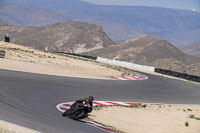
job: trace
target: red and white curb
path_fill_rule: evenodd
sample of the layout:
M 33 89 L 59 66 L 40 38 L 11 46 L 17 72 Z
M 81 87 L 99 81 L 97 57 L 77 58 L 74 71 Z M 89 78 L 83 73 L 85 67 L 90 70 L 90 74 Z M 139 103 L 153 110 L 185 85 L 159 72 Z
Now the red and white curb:
M 137 104 L 130 102 L 124 102 L 108 101 L 93 101 L 93 106 L 108 105 L 108 106 L 111 105 L 117 105 L 130 106 L 134 106 Z M 119 133 L 117 132 L 112 130 L 96 123 L 89 120 L 85 118 L 83 119 L 80 120 L 80 121 L 92 126 L 93 126 L 102 130 L 106 131 L 110 133 Z M 69 109 L 74 102 L 64 102 L 66 103 L 61 103 L 56 106 L 57 109 L 63 113 L 64 111 L 65 113 L 65 110 Z
M 137 73 L 139 75 L 132 77 L 112 77 L 113 79 L 118 80 L 146 80 L 149 78 L 145 75 L 144 75 Z

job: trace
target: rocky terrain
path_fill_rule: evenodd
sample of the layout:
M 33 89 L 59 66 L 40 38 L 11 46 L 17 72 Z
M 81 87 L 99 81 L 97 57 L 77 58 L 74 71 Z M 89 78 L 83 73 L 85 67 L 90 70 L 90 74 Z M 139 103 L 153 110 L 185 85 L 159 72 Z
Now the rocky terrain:
M 187 45 L 181 48 L 182 51 L 187 54 L 194 55 L 198 55 L 199 54 L 200 56 L 200 43 L 194 43 Z
M 124 61 L 131 62 L 139 64 L 154 66 L 156 67 L 174 71 L 186 73 L 194 75 L 200 76 L 200 58 L 195 57 L 188 55 L 187 55 L 173 45 L 166 41 L 155 38 L 149 35 L 142 35 L 135 38 L 131 39 L 130 39 L 119 45 L 114 45 L 107 47 L 109 48 L 104 48 L 87 53 L 86 54 L 99 56 L 102 57 Z
M 193 56 L 198 57 L 200 58 L 200 54 L 196 54 Z
M 43 27 L 28 27 L 14 26 L 4 25 L 0 26 L 0 37 L 2 41 L 7 33 L 9 34 L 11 38 L 11 42 L 22 45 L 29 46 L 39 49 L 49 51 L 58 51 L 76 53 L 89 52 L 96 49 L 104 48 L 110 45 L 113 45 L 114 43 L 105 33 L 103 29 L 99 26 L 94 24 L 90 24 L 78 22 L 68 22 L 64 23 L 58 23 L 51 25 Z
M 96 5 L 79 0 L 25 0 L 0 0 L 4 2 L 4 4 L 0 4 L 0 18 L 12 24 L 16 24 L 24 26 L 42 26 L 45 24 L 51 24 L 57 22 L 69 21 L 70 20 L 85 22 L 98 24 L 102 26 L 109 37 L 113 40 L 118 43 L 131 38 L 138 34 L 149 34 L 156 37 L 161 38 L 168 41 L 174 45 L 179 47 L 196 42 L 200 42 L 199 33 L 200 35 L 200 13 L 198 12 L 186 10 L 181 10 L 165 8 L 157 7 L 133 6 L 112 6 Z M 5 2 L 9 2 L 13 4 L 5 4 Z

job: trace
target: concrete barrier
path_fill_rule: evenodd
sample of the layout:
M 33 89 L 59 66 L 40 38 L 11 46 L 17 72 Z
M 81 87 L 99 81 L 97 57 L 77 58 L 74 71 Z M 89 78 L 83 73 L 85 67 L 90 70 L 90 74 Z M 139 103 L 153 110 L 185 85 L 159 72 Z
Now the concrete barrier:
M 124 67 L 130 68 L 133 69 L 137 69 L 145 71 L 154 72 L 155 71 L 155 67 L 148 66 L 136 64 L 123 61 L 113 60 L 108 59 L 99 57 L 97 57 L 97 61 L 102 63 L 106 63 L 119 66 Z

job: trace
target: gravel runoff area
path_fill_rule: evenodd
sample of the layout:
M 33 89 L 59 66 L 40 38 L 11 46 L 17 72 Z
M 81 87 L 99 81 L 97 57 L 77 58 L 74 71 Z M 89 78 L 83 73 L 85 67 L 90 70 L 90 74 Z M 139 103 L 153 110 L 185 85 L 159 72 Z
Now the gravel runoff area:
M 0 133 L 41 133 L 34 130 L 30 129 L 20 126 L 14 124 L 4 121 L 0 120 Z
M 158 105 L 151 105 L 149 104 L 142 107 L 131 107 L 113 106 L 101 107 L 93 110 L 93 111 L 89 117 L 91 119 L 96 122 L 106 126 L 114 129 L 120 132 L 124 133 L 200 133 L 200 106 L 194 105 L 164 105 L 166 104 Z

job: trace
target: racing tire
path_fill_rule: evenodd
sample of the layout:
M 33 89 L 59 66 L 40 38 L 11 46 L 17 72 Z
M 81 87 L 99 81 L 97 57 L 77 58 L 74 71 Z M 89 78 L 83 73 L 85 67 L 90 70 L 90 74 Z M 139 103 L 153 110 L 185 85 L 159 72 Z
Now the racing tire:
M 88 114 L 84 111 L 81 112 L 81 113 L 76 116 L 69 117 L 72 119 L 77 120 L 85 118 L 87 115 Z
M 70 110 L 66 110 L 62 115 L 64 117 L 68 116 L 70 112 Z

